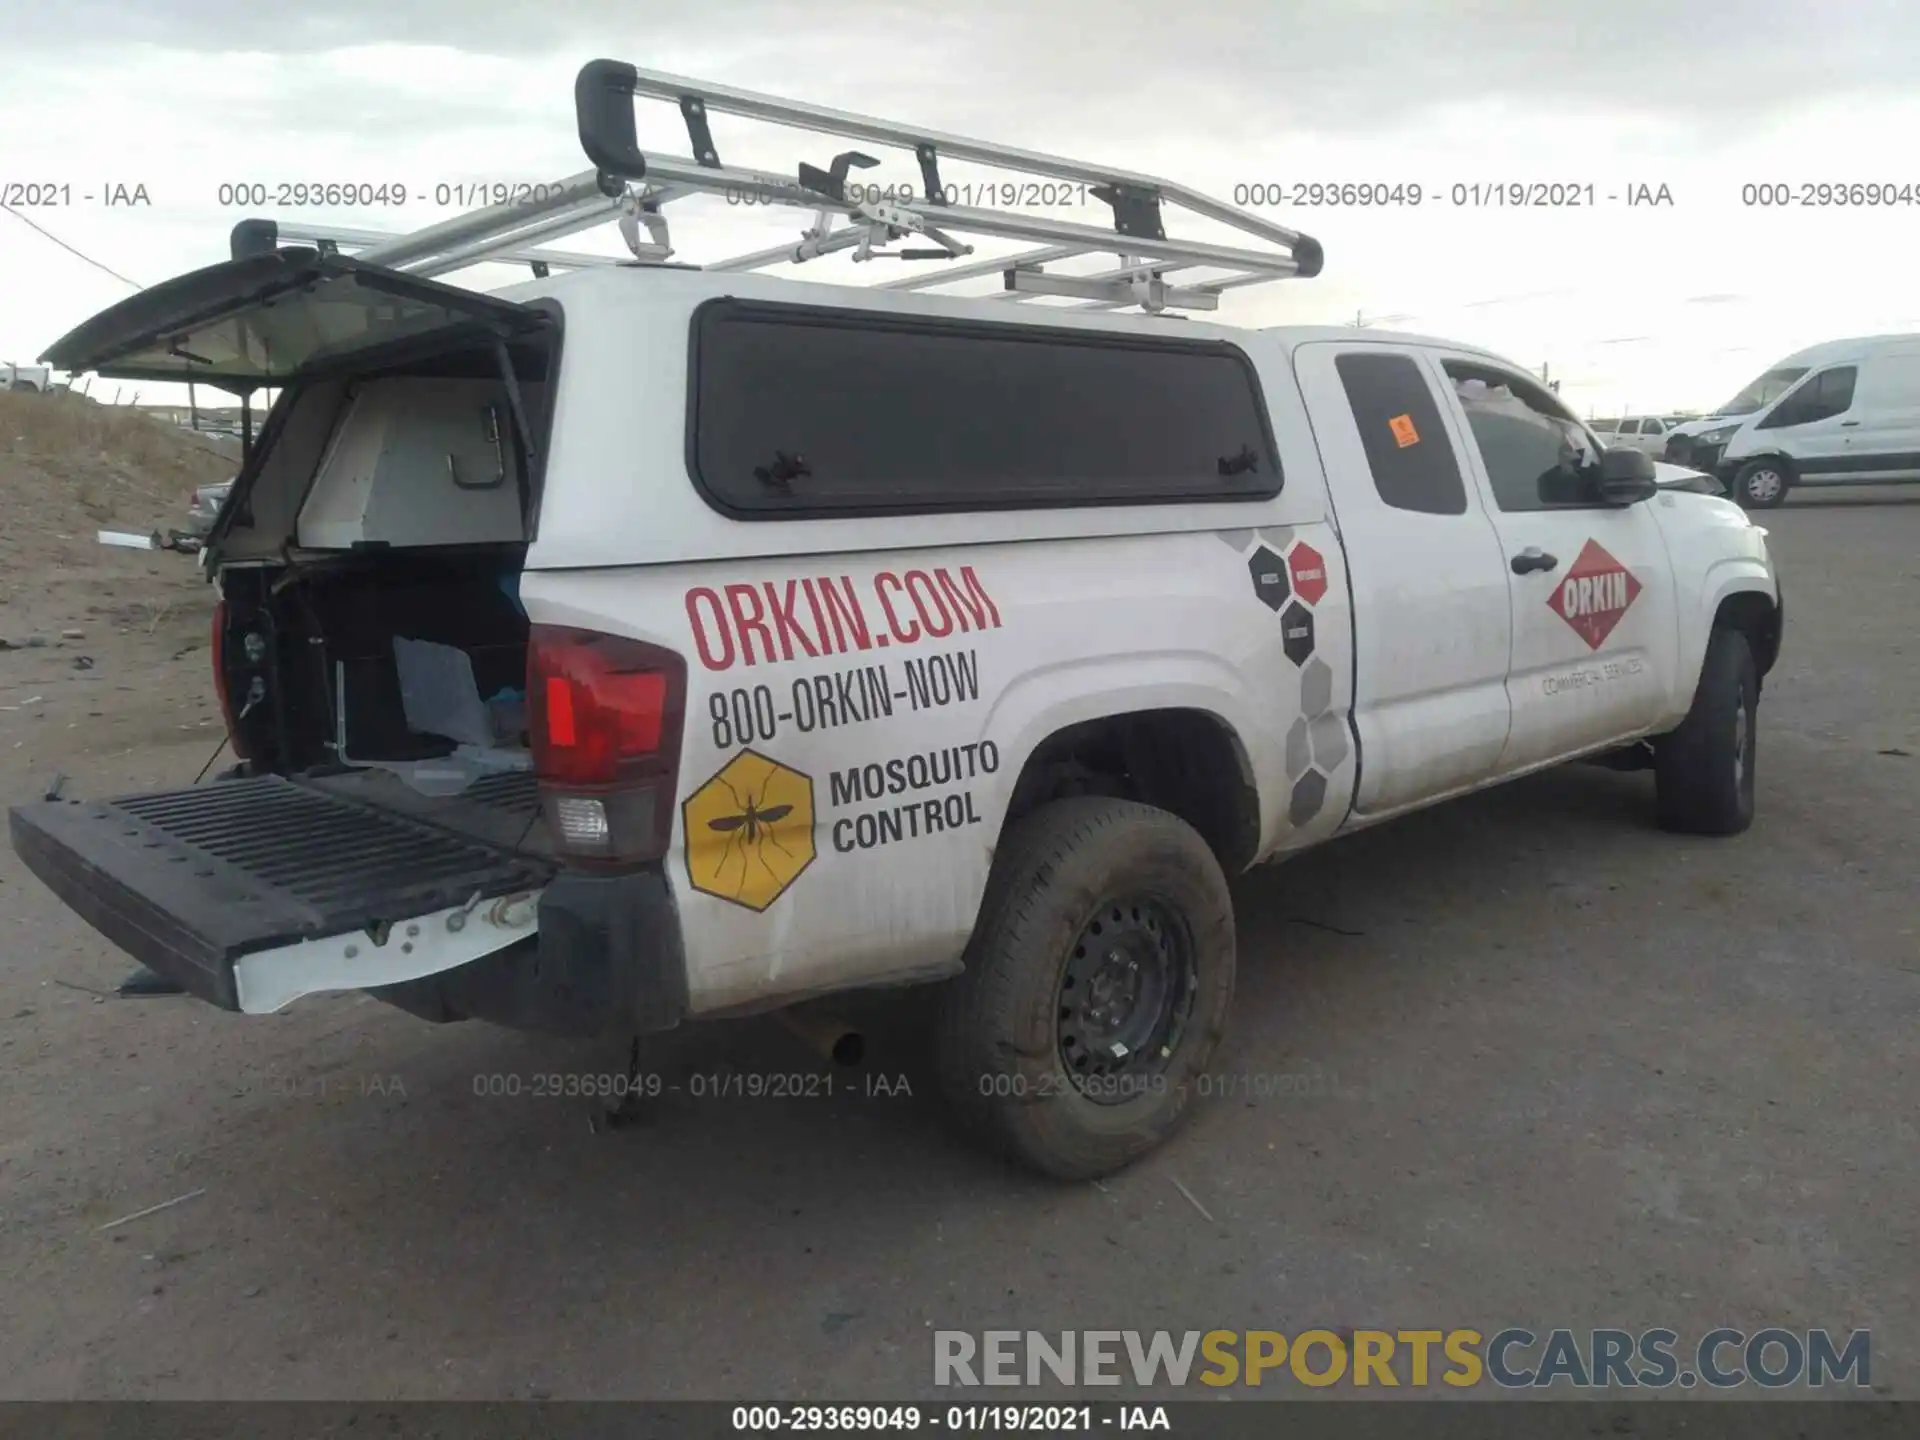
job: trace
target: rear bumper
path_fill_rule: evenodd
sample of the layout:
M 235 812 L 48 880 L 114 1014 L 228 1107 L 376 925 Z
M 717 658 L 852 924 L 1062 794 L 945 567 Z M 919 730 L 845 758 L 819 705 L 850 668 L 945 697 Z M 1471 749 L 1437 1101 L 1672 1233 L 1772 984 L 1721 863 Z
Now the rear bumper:
M 574 1036 L 644 1033 L 673 1029 L 687 1016 L 687 975 L 678 910 L 662 870 L 655 868 L 611 876 L 562 869 L 540 894 L 537 935 L 522 944 L 415 981 L 369 990 L 378 998 L 425 1019 L 443 1022 L 474 1018 L 520 1030 Z

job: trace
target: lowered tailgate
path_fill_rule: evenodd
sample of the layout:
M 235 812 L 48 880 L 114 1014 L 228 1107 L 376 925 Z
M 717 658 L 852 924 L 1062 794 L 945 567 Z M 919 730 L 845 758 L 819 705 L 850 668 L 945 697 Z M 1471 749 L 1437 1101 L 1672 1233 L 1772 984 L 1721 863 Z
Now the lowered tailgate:
M 386 985 L 463 964 L 535 933 L 534 896 L 554 874 L 551 861 L 296 781 L 268 775 L 104 801 L 44 801 L 10 811 L 11 842 L 28 869 L 114 944 L 204 999 L 229 1010 L 270 1011 L 309 991 Z

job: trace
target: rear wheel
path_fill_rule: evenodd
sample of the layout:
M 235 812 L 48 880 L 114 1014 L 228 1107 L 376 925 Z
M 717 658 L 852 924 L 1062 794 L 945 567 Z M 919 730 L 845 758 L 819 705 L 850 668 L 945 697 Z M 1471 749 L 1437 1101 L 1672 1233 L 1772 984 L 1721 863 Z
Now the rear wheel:
M 1739 630 L 1720 628 L 1712 632 L 1692 707 L 1682 725 L 1655 743 L 1658 819 L 1665 829 L 1698 834 L 1731 835 L 1748 829 L 1754 813 L 1758 672 L 1747 639 Z
M 1747 462 L 1736 474 L 1731 489 L 1733 498 L 1746 509 L 1771 509 L 1782 504 L 1792 483 L 1792 476 L 1785 462 L 1772 458 L 1762 458 Z
M 1062 1179 L 1088 1179 L 1117 1171 L 1154 1148 L 1180 1126 L 1224 1028 L 1234 977 L 1234 920 L 1227 882 L 1214 855 L 1193 828 L 1167 812 L 1133 802 L 1087 797 L 1050 803 L 1009 830 L 997 855 L 964 970 L 942 993 L 936 1055 L 943 1089 L 961 1122 L 994 1148 L 1043 1173 Z

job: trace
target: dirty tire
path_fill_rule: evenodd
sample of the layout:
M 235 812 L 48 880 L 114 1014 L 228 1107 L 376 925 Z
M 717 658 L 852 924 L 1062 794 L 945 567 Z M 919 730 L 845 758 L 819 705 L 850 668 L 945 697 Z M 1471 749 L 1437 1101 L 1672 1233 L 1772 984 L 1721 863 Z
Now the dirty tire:
M 1711 635 L 1692 707 L 1682 725 L 1655 743 L 1658 823 L 1665 829 L 1686 833 L 1729 836 L 1746 830 L 1753 819 L 1757 724 L 1758 674 L 1749 643 L 1739 630 L 1717 627 Z
M 1065 1180 L 1091 1179 L 1119 1170 L 1156 1147 L 1180 1126 L 1224 1028 L 1234 980 L 1235 930 L 1229 887 L 1217 859 L 1194 829 L 1167 811 L 1128 801 L 1088 797 L 1055 801 L 1017 823 L 1002 837 L 961 976 L 941 988 L 936 1033 L 936 1061 L 943 1091 L 960 1124 L 995 1150 L 1046 1175 Z M 1117 903 L 1137 899 L 1182 931 L 1191 967 L 1185 1016 L 1158 1076 L 1106 1084 L 1103 1103 L 1076 1087 L 1061 1053 L 1061 987 L 1083 933 Z

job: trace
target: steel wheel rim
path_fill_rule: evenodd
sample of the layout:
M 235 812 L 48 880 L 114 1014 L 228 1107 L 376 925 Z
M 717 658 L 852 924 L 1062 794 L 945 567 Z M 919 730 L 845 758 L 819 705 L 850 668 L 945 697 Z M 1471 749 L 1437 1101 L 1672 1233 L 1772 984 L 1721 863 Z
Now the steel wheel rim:
M 1782 481 L 1778 472 L 1771 469 L 1763 469 L 1750 474 L 1747 481 L 1747 491 L 1751 498 L 1763 502 L 1773 499 L 1782 489 Z
M 1096 909 L 1069 950 L 1055 998 L 1056 1049 L 1062 1069 L 1082 1095 L 1099 1104 L 1118 1104 L 1150 1092 L 1167 1068 L 1184 1034 L 1199 982 L 1189 929 L 1170 905 L 1149 898 L 1108 900 Z

